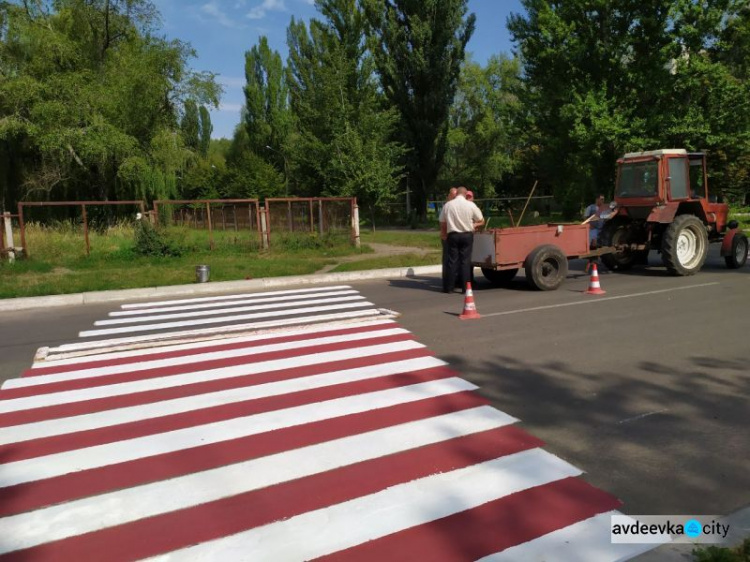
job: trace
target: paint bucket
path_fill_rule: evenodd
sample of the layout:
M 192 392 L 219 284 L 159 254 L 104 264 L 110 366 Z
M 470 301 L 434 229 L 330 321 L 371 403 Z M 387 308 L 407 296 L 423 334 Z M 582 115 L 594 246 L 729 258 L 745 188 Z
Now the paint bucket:
M 210 273 L 210 266 L 206 265 L 197 265 L 196 268 L 196 283 L 205 283 L 209 281 Z

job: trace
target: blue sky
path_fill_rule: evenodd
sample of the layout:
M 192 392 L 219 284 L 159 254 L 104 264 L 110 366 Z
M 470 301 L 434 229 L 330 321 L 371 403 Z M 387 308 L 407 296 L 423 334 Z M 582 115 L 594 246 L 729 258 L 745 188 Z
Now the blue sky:
M 243 97 L 242 88 L 244 84 L 244 54 L 264 35 L 268 38 L 269 44 L 286 58 L 286 30 L 291 17 L 308 20 L 318 15 L 311 0 L 154 0 L 162 15 L 162 32 L 168 36 L 190 42 L 198 55 L 191 65 L 194 69 L 215 72 L 224 88 L 221 109 L 212 111 L 213 138 L 231 137 L 234 128 L 239 121 Z M 477 27 L 468 47 L 475 61 L 483 63 L 492 54 L 511 51 L 512 45 L 505 23 L 509 13 L 521 11 L 520 0 L 469 0 L 469 9 L 477 15 Z

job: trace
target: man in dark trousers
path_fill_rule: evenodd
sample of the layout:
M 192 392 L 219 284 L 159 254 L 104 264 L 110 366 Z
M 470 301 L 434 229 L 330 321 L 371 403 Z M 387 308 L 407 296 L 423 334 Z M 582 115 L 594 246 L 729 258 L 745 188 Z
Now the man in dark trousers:
M 475 229 L 484 224 L 484 218 L 479 208 L 472 202 L 466 200 L 467 188 L 459 187 L 455 198 L 445 204 L 440 216 L 441 234 L 446 243 L 448 253 L 447 268 L 447 274 L 443 276 L 443 292 L 448 293 L 455 291 L 457 277 L 461 279 L 462 292 L 466 291 L 466 281 L 470 279 L 471 269 L 471 256 L 473 244 L 473 233 Z

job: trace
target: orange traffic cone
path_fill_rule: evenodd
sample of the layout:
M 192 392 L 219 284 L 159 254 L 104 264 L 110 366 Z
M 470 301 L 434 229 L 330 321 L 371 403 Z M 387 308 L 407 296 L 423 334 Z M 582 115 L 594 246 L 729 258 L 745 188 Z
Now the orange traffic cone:
M 596 263 L 593 263 L 591 267 L 592 267 L 589 287 L 585 292 L 585 294 L 596 295 L 602 295 L 607 293 L 603 290 L 602 290 L 599 282 L 599 278 L 598 271 Z
M 467 288 L 465 297 L 464 306 L 463 310 L 459 318 L 463 320 L 472 319 L 477 319 L 481 318 L 481 317 L 476 308 L 473 296 L 473 292 L 471 287 L 471 283 L 467 282 L 466 286 Z

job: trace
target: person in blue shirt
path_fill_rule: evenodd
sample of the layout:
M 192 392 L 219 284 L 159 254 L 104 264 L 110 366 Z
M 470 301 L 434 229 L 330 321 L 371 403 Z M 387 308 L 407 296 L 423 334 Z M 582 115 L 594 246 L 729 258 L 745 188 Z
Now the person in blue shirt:
M 601 214 L 608 209 L 604 195 L 600 194 L 597 198 L 596 202 L 587 207 L 584 212 L 584 219 L 589 219 L 589 241 L 590 249 L 595 249 L 598 244 L 598 236 L 604 225 L 604 220 L 600 219 Z M 596 258 L 591 258 L 587 262 L 583 272 L 588 273 L 592 263 L 596 263 Z
M 597 218 L 592 218 L 589 222 L 590 227 L 589 236 L 590 247 L 595 249 L 599 233 L 605 222 L 597 217 L 600 217 L 602 212 L 606 211 L 608 207 L 606 204 L 604 195 L 599 195 L 595 203 L 593 203 L 587 207 L 584 213 L 584 219 L 588 219 L 593 216 Z

